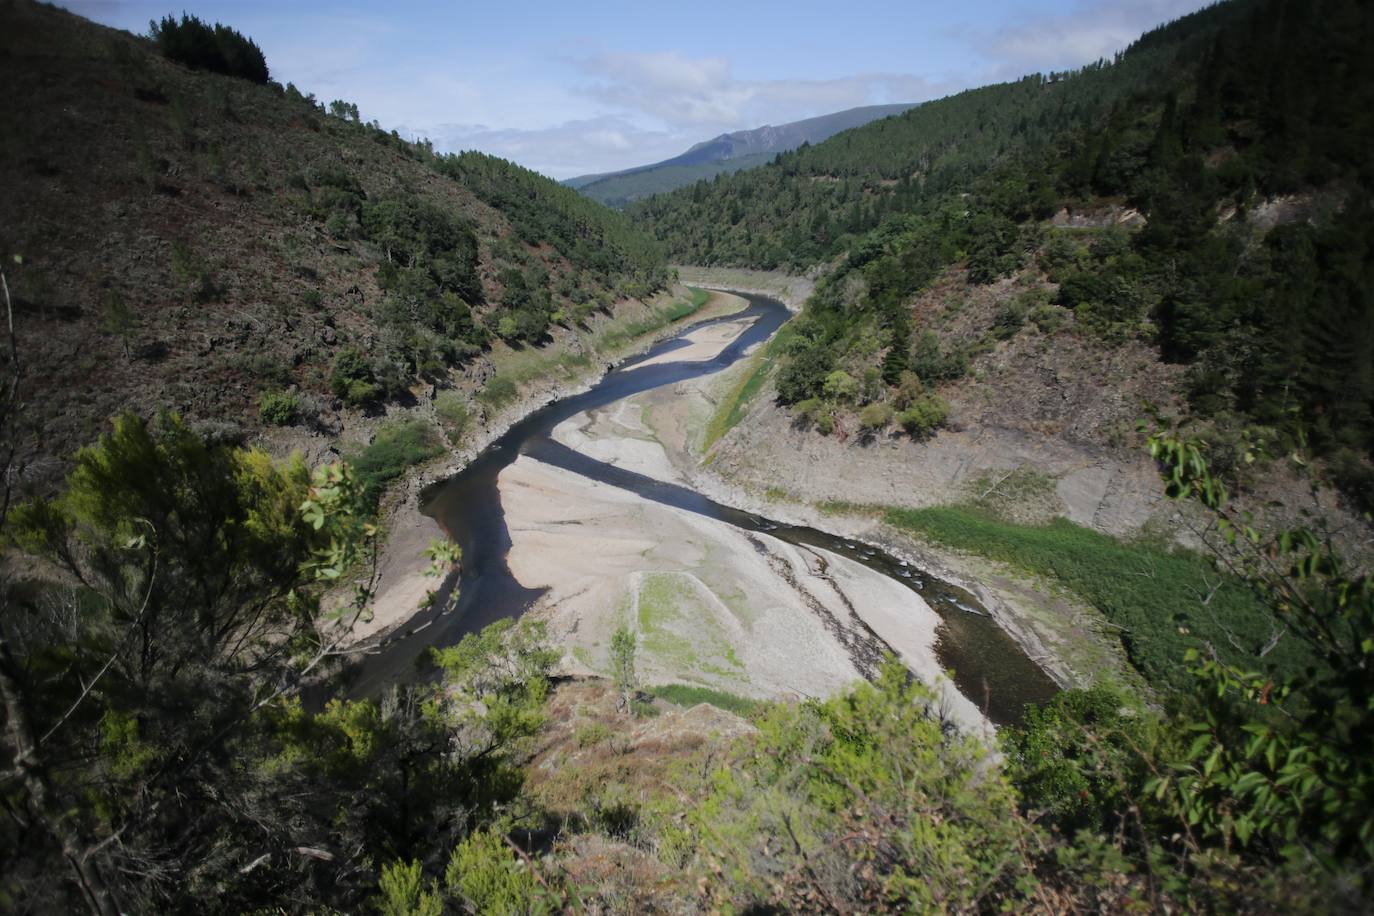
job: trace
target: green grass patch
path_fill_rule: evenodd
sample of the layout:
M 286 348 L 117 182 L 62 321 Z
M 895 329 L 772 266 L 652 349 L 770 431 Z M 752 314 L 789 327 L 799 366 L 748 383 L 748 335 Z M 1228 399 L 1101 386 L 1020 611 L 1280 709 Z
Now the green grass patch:
M 579 748 L 586 748 L 598 745 L 610 739 L 612 732 L 608 725 L 600 722 L 590 722 L 578 728 L 575 733 L 575 739 Z
M 600 351 L 615 350 L 638 338 L 661 329 L 695 313 L 710 299 L 710 292 L 700 289 L 690 288 L 689 298 L 675 301 L 665 306 L 654 309 L 643 318 L 617 323 L 605 328 L 595 338 L 594 345 Z
M 585 353 L 573 353 L 560 349 L 527 346 L 502 352 L 492 357 L 497 370 L 490 381 L 476 395 L 476 399 L 494 410 L 501 410 L 516 400 L 522 387 L 535 380 L 553 377 L 571 379 L 588 370 L 593 365 L 593 357 Z M 709 291 L 693 288 L 689 297 L 650 311 L 648 315 L 638 319 L 612 322 L 603 326 L 590 340 L 591 349 L 599 354 L 617 350 L 638 338 L 654 332 L 699 310 L 709 298 Z
M 518 386 L 513 379 L 500 375 L 495 375 L 476 395 L 477 399 L 495 409 L 499 409 L 514 401 L 518 394 Z
M 442 454 L 445 450 L 433 425 L 423 419 L 411 418 L 383 424 L 372 443 L 351 458 L 350 462 L 362 486 L 365 497 L 371 505 L 375 505 L 387 484 L 401 476 L 406 469 Z
M 1203 555 L 1179 548 L 1170 549 L 1156 542 L 1125 542 L 1059 518 L 1043 525 L 1020 525 L 1000 520 L 972 507 L 956 506 L 915 510 L 887 509 L 884 521 L 964 552 L 981 555 L 1056 581 L 1099 610 L 1119 632 L 1130 662 L 1152 683 L 1182 684 L 1187 678 L 1182 660 L 1187 649 L 1209 644 L 1226 660 L 1253 668 L 1293 675 L 1311 663 L 1311 656 L 1297 639 L 1285 638 L 1262 660 L 1253 653 L 1271 636 L 1272 615 L 1241 580 L 1218 573 Z M 1244 652 L 1232 645 L 1232 636 L 1243 647 L 1254 647 Z
M 644 575 L 638 595 L 638 627 L 645 653 L 680 672 L 695 672 L 735 680 L 742 679 L 743 669 L 725 631 L 717 621 L 693 578 L 683 573 L 652 573 Z
M 884 507 L 869 504 L 840 500 L 827 500 L 815 503 L 815 508 L 824 515 L 830 516 L 841 515 L 854 515 L 877 516 L 889 511 Z
M 466 398 L 455 390 L 446 390 L 438 393 L 434 402 L 435 411 L 444 426 L 445 433 L 451 444 L 457 446 L 462 440 L 471 420 Z
M 658 698 L 682 707 L 688 708 L 704 702 L 743 717 L 749 717 L 765 703 L 726 692 L 704 687 L 680 684 L 671 684 L 648 688 L 648 692 Z
M 794 323 L 790 321 L 783 325 L 770 341 L 753 356 L 743 373 L 732 388 L 722 399 L 708 422 L 703 443 L 703 450 L 707 450 L 743 419 L 751 402 L 761 391 L 794 332 Z

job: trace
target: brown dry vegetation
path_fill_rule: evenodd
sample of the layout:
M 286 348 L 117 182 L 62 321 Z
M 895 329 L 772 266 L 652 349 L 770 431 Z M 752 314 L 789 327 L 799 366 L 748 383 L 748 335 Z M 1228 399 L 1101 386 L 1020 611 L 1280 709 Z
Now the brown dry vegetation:
M 547 720 L 525 772 L 529 799 L 555 821 L 552 840 L 561 874 L 600 901 L 616 901 L 620 912 L 686 911 L 698 889 L 695 876 L 676 866 L 671 850 L 662 848 L 662 830 L 643 830 L 641 819 L 682 826 L 689 810 L 701 800 L 687 795 L 680 786 L 702 786 L 710 773 L 730 759 L 733 740 L 755 731 L 747 721 L 706 703 L 685 709 L 659 699 L 640 703 L 636 712 L 619 707 L 619 694 L 607 680 L 565 680 L 554 690 L 545 708 Z
M 1136 338 L 1110 348 L 1076 327 L 1075 314 L 1069 309 L 1051 308 L 1059 327 L 1042 327 L 1030 318 L 1007 340 L 998 340 L 994 331 L 999 311 L 1013 302 L 1029 299 L 1040 289 L 1048 301 L 1056 288 L 1034 269 L 988 285 L 969 284 L 964 269 L 950 269 L 912 305 L 912 326 L 918 331 L 931 330 L 941 339 L 942 349 L 964 350 L 971 354 L 969 376 L 938 388 L 951 405 L 951 419 L 961 427 L 993 426 L 1111 449 L 1137 449 L 1143 442 L 1134 429 L 1147 404 L 1172 412 L 1180 406 L 1181 367 L 1161 362 L 1155 348 Z

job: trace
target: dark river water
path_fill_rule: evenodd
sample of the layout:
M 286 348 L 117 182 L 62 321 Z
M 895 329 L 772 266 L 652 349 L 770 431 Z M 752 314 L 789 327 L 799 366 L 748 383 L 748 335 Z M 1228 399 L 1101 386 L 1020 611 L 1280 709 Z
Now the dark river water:
M 520 616 L 544 591 L 522 587 L 510 574 L 506 561 L 510 540 L 496 484 L 499 473 L 523 454 L 642 497 L 792 543 L 833 551 L 906 585 L 921 596 L 942 618 L 936 652 L 960 690 L 1000 725 L 1018 719 L 1024 704 L 1045 702 L 1057 691 L 1054 683 L 984 611 L 972 594 L 908 566 L 874 547 L 807 527 L 788 525 L 717 503 L 689 488 L 656 480 L 582 455 L 553 440 L 550 433 L 560 423 L 580 412 L 605 406 L 633 394 L 721 370 L 770 337 L 790 315 L 780 302 L 760 295 L 742 294 L 751 303 L 744 312 L 692 324 L 645 354 L 622 363 L 587 392 L 546 405 L 513 426 L 457 475 L 428 489 L 422 499 L 423 511 L 437 520 L 462 549 L 462 571 L 446 585 L 432 608 L 422 611 L 374 653 L 358 661 L 348 673 L 353 695 L 374 694 L 391 682 L 425 676 L 430 669 L 427 649 L 450 645 L 500 619 Z M 640 365 L 643 361 L 685 346 L 681 335 L 707 325 L 753 317 L 754 322 L 712 361 Z M 455 585 L 460 589 L 456 603 L 443 600 Z

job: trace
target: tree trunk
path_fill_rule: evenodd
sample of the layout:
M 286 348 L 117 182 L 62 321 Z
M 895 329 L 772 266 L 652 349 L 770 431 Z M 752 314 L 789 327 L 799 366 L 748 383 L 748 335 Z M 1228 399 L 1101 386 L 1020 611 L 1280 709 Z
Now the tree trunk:
M 85 854 L 89 846 L 65 817 L 51 792 L 25 705 L 19 671 L 4 633 L 0 629 L 0 689 L 9 726 L 9 736 L 14 752 L 15 769 L 26 791 L 31 813 L 58 843 L 91 912 L 97 916 L 118 916 L 119 912 L 109 888 L 95 863 Z

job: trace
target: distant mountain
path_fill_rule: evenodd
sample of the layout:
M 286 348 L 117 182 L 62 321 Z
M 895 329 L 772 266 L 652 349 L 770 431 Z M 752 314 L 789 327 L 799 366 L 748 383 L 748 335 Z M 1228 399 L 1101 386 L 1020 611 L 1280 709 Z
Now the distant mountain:
M 793 150 L 807 143 L 818 143 L 840 132 L 907 111 L 915 105 L 905 103 L 859 107 L 776 126 L 768 125 L 754 129 L 731 132 L 697 144 L 678 156 L 656 163 L 615 172 L 585 175 L 565 180 L 563 184 L 609 206 L 618 207 L 636 199 L 672 190 L 721 173 L 730 173 L 762 165 L 778 153 Z

